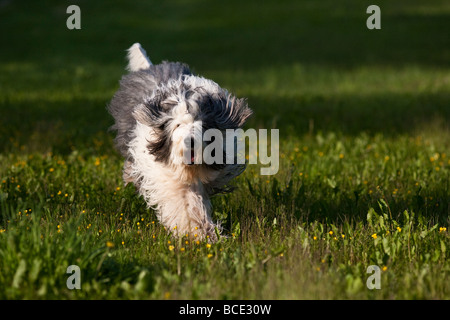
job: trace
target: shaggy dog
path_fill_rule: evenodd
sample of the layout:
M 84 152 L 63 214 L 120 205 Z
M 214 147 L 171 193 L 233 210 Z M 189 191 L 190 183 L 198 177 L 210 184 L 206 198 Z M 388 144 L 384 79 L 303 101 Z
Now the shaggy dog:
M 119 88 L 107 108 L 116 121 L 112 128 L 117 131 L 115 145 L 124 158 L 123 177 L 124 183 L 133 183 L 139 194 L 143 196 L 148 206 L 154 208 L 158 218 L 165 228 L 177 235 L 188 235 L 215 242 L 222 228 L 212 221 L 210 197 L 215 194 L 231 191 L 229 182 L 245 170 L 246 165 L 235 161 L 219 161 L 205 163 L 203 151 L 209 144 L 203 136 L 206 129 L 217 129 L 224 134 L 229 129 L 240 129 L 252 113 L 244 99 L 237 99 L 214 82 L 192 73 L 186 64 L 165 61 L 158 65 L 153 65 L 140 44 L 136 43 L 128 50 L 128 74 L 122 77 Z M 224 146 L 224 156 L 227 151 Z

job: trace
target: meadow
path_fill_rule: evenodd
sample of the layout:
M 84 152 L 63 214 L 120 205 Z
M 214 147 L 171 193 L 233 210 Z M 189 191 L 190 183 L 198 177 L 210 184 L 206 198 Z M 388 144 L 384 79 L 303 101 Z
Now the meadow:
M 449 299 L 450 125 L 450 4 L 446 1 L 376 1 L 381 8 L 382 30 L 367 30 L 366 25 L 368 1 L 252 1 L 176 1 L 170 2 L 72 1 L 81 7 L 81 30 L 66 29 L 66 3 L 59 1 L 0 1 L 0 239 L 0 299 L 418 299 Z M 260 165 L 251 165 L 235 182 L 235 192 L 213 197 L 214 219 L 222 222 L 224 238 L 213 244 L 188 237 L 174 238 L 161 225 L 131 184 L 125 187 L 121 179 L 123 160 L 113 147 L 114 133 L 107 130 L 114 123 L 106 108 L 125 72 L 125 50 L 135 42 L 141 43 L 155 64 L 163 60 L 186 62 L 199 74 L 212 79 L 240 97 L 247 97 L 254 114 L 245 128 L 280 129 L 280 170 L 275 176 L 260 176 Z M 81 269 L 81 290 L 68 290 L 66 268 L 75 264 Z M 377 265 L 381 271 L 381 289 L 370 290 L 366 285 L 368 266 Z

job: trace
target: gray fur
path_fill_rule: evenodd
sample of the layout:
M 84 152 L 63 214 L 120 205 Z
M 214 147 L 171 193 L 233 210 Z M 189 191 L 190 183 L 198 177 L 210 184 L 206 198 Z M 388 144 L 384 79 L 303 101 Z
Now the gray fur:
M 115 118 L 115 124 L 110 128 L 117 131 L 117 135 L 115 139 L 115 144 L 122 156 L 127 157 L 127 144 L 132 138 L 131 134 L 136 124 L 136 120 L 133 114 L 136 107 L 145 102 L 146 97 L 151 96 L 160 83 L 165 83 L 172 78 L 177 78 L 184 74 L 191 74 L 188 66 L 181 63 L 175 63 L 163 62 L 162 64 L 156 65 L 151 65 L 148 69 L 127 74 L 123 76 L 120 82 L 120 87 L 112 99 L 108 107 L 108 111 Z

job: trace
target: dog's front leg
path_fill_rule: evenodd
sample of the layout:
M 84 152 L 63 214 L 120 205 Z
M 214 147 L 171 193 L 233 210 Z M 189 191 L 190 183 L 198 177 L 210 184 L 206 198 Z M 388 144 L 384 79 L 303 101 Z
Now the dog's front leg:
M 203 185 L 199 181 L 191 184 L 186 184 L 175 186 L 164 194 L 160 194 L 159 198 L 160 202 L 158 208 L 158 215 L 161 222 L 168 230 L 178 236 L 182 236 L 187 235 L 192 238 L 203 239 L 207 238 L 208 240 L 213 242 L 217 240 L 215 229 L 217 226 L 212 222 L 211 215 L 211 205 L 209 197 Z
M 211 241 L 217 241 L 217 238 L 215 230 L 218 226 L 212 222 L 211 213 L 212 208 L 209 196 L 201 182 L 197 182 L 189 186 L 189 188 L 186 194 L 186 217 L 191 230 L 193 229 L 194 235 L 198 235 L 202 238 L 207 238 Z

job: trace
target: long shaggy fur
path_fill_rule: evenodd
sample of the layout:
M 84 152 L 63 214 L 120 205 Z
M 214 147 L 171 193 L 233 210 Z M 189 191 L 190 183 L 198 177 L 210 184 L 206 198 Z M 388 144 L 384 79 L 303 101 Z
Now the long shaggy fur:
M 183 163 L 183 157 L 194 144 L 205 147 L 201 132 L 211 128 L 222 130 L 241 128 L 252 113 L 244 99 L 237 99 L 213 81 L 193 74 L 187 65 L 179 62 L 164 62 L 158 65 L 153 65 L 140 44 L 134 44 L 128 51 L 128 69 L 130 73 L 122 77 L 119 88 L 107 108 L 116 121 L 112 128 L 117 131 L 115 145 L 124 158 L 123 179 L 125 184 L 130 183 L 134 184 L 149 206 L 155 209 L 159 220 L 167 229 L 175 234 L 187 234 L 203 238 L 208 236 L 211 241 L 216 240 L 216 230 L 222 230 L 211 220 L 211 206 L 210 197 L 217 193 L 230 191 L 229 182 L 244 171 L 245 165 L 239 164 L 217 163 L 209 164 L 201 163 L 202 152 L 192 152 L 193 166 Z

